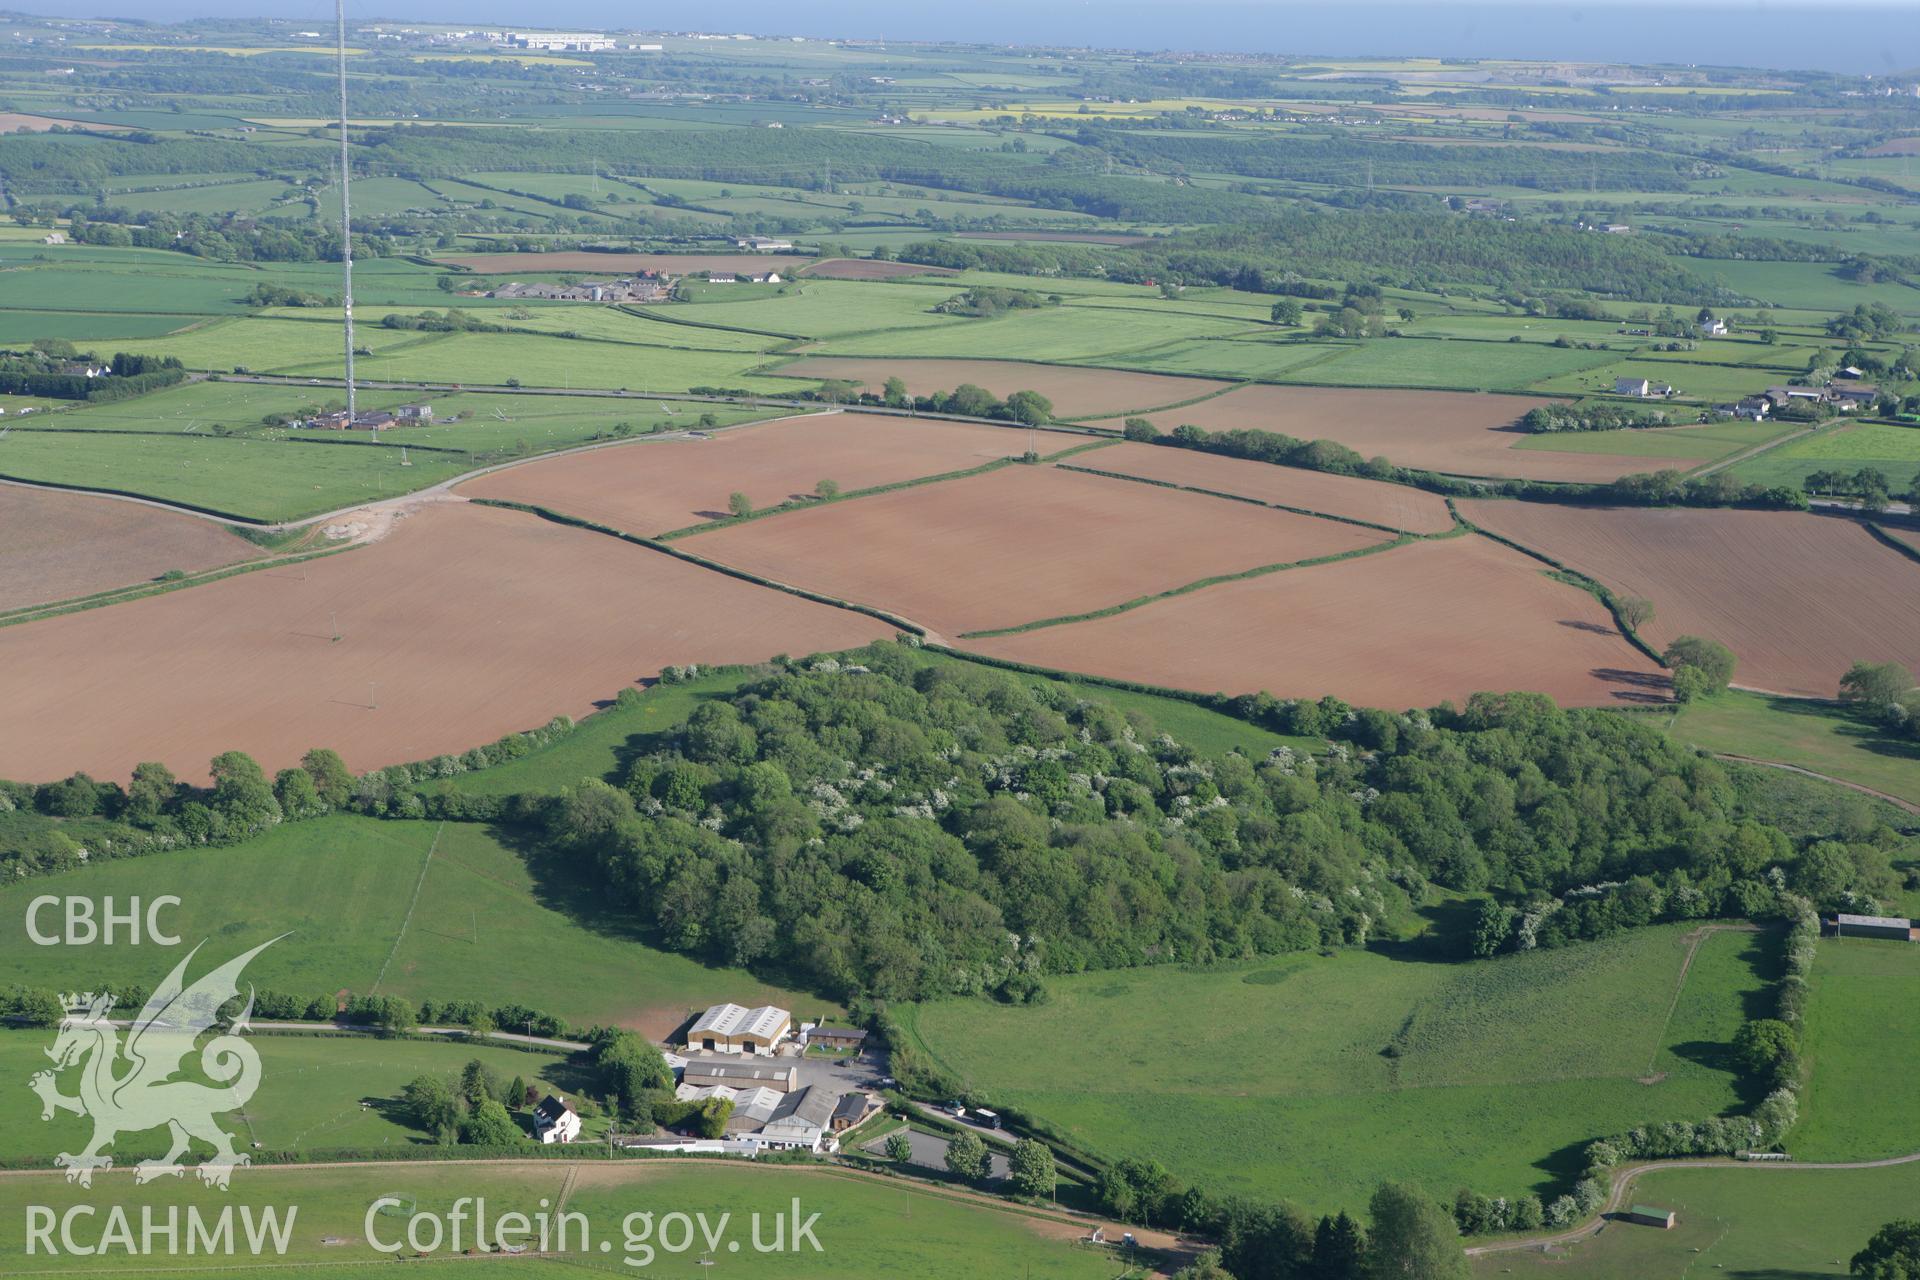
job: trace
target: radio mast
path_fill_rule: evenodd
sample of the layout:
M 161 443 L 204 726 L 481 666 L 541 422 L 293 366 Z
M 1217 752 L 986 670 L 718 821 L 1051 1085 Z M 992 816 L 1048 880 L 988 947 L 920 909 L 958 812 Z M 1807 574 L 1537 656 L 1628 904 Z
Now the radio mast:
M 341 239 L 344 322 L 345 381 L 348 419 L 347 428 L 352 429 L 356 415 L 353 315 L 350 193 L 350 164 L 348 126 L 346 28 L 344 10 L 345 0 L 336 0 L 340 145 Z

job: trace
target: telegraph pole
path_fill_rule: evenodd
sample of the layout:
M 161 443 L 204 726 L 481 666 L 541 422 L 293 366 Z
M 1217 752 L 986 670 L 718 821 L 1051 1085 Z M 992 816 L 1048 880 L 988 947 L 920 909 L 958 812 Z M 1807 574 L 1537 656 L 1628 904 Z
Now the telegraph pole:
M 340 173 L 342 258 L 346 407 L 348 416 L 347 429 L 352 428 L 356 414 L 353 317 L 350 194 L 350 154 L 348 132 L 347 65 L 344 0 L 336 0 L 336 12 L 338 51 L 338 88 L 340 119 Z

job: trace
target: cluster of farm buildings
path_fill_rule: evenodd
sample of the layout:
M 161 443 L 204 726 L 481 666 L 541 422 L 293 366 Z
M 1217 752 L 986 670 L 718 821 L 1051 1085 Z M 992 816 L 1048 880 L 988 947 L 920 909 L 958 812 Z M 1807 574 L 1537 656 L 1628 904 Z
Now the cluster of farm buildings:
M 1714 406 L 1721 415 L 1758 421 L 1789 405 L 1800 404 L 1827 407 L 1844 413 L 1870 406 L 1878 399 L 1880 389 L 1875 385 L 1859 381 L 1861 371 L 1850 369 L 1841 371 L 1838 378 L 1822 386 L 1776 386 L 1735 402 Z M 1680 395 L 1679 388 L 1642 378 L 1620 378 L 1615 380 L 1612 394 L 1641 399 L 1667 399 Z
M 851 1073 L 836 1069 L 823 1058 L 807 1061 L 811 1049 L 861 1062 L 868 1033 L 857 1029 L 810 1023 L 795 1027 L 790 1011 L 769 1005 L 750 1008 L 729 1003 L 708 1007 L 672 1043 L 665 1059 L 675 1075 L 677 1100 L 685 1102 L 727 1101 L 732 1107 L 723 1138 L 656 1137 L 629 1141 L 629 1145 L 653 1150 L 755 1155 L 765 1151 L 802 1150 L 825 1154 L 838 1149 L 839 1135 L 861 1124 L 881 1108 L 877 1097 L 852 1083 Z M 580 1121 L 564 1100 L 549 1096 L 535 1111 L 535 1134 L 543 1142 L 572 1142 L 580 1133 Z
M 656 303 L 670 300 L 675 277 L 649 271 L 611 279 L 587 279 L 572 283 L 511 281 L 476 295 L 493 299 L 512 300 L 572 301 L 603 303 Z M 781 284 L 785 279 L 777 270 L 741 273 L 710 271 L 703 274 L 710 284 L 754 283 L 759 284 Z
M 390 409 L 362 410 L 350 415 L 346 410 L 331 411 L 295 421 L 288 425 L 296 429 L 335 430 L 358 430 L 379 431 L 401 426 L 426 425 L 434 422 L 434 411 L 429 403 L 403 405 Z

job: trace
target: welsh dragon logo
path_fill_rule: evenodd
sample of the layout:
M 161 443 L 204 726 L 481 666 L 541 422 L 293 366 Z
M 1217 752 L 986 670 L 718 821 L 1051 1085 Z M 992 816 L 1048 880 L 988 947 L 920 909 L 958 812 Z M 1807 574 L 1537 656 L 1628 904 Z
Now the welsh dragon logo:
M 197 1175 L 209 1186 L 227 1189 L 233 1168 L 251 1162 L 216 1121 L 216 1115 L 238 1109 L 252 1097 L 261 1078 L 258 1052 L 242 1037 L 253 1009 L 253 991 L 249 985 L 246 1006 L 230 1026 L 198 1048 L 200 1072 L 212 1084 L 180 1077 L 202 1036 L 216 1027 L 220 1008 L 239 995 L 238 979 L 245 966 L 276 937 L 185 986 L 184 976 L 198 946 L 160 984 L 121 1040 L 121 1025 L 108 1018 L 114 1002 L 111 994 L 66 996 L 66 1012 L 53 1047 L 46 1051 L 55 1069 L 36 1073 L 30 1083 L 43 1102 L 42 1120 L 51 1120 L 57 1111 L 69 1111 L 95 1122 L 91 1140 L 79 1154 L 61 1153 L 55 1159 L 70 1182 L 89 1187 L 95 1170 L 112 1168 L 112 1156 L 103 1153 L 122 1135 L 167 1127 L 172 1145 L 164 1156 L 136 1164 L 135 1183 L 184 1172 L 180 1161 L 193 1139 L 213 1147 L 216 1153 L 197 1167 Z M 62 1072 L 79 1068 L 78 1096 L 61 1095 L 55 1080 Z

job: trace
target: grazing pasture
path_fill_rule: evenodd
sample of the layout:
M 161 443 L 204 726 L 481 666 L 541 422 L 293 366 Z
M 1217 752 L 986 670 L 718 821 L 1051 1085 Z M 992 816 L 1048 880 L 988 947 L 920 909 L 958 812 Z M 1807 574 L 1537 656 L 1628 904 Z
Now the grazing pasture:
M 1538 437 L 1519 431 L 1515 424 L 1529 409 L 1552 402 L 1532 397 L 1450 392 L 1257 385 L 1242 387 L 1195 405 L 1144 415 L 1164 432 L 1188 423 L 1214 431 L 1260 429 L 1307 439 L 1329 439 L 1369 457 L 1384 456 L 1397 465 L 1454 474 L 1525 479 L 1603 482 L 1631 472 L 1659 470 L 1671 462 L 1658 456 L 1612 455 L 1574 451 L 1557 453 L 1515 446 Z M 1118 428 L 1118 421 L 1097 424 Z
M 1215 971 L 1160 967 L 1049 978 L 1050 1002 L 1016 1009 L 980 1001 L 940 1001 L 907 1009 L 909 1030 L 937 1061 L 988 1098 L 1045 1118 L 1078 1144 L 1107 1157 L 1150 1152 L 1178 1176 L 1217 1189 L 1293 1201 L 1316 1213 L 1360 1209 L 1378 1180 L 1411 1180 L 1442 1196 L 1462 1185 L 1509 1196 L 1545 1189 L 1578 1169 L 1578 1143 L 1646 1121 L 1696 1117 L 1734 1108 L 1740 1100 L 1726 1047 L 1769 969 L 1764 942 L 1752 934 L 1709 934 L 1682 978 L 1690 940 L 1685 926 L 1661 926 L 1565 949 L 1456 964 L 1352 949 L 1325 956 L 1287 955 Z M 1062 1047 L 1100 1070 L 1061 1072 Z
M 1888 1068 L 1909 1053 L 1920 1034 L 1920 946 L 1910 942 L 1857 938 L 1827 939 L 1820 942 L 1808 993 L 1804 1045 L 1809 1074 L 1802 1121 L 1792 1136 L 1791 1149 L 1801 1159 L 1841 1161 L 1885 1158 L 1920 1150 L 1920 1072 Z
M 1373 340 L 1354 345 L 1345 352 L 1296 376 L 1299 381 L 1363 387 L 1437 387 L 1464 391 L 1521 390 L 1542 379 L 1590 367 L 1608 358 L 1604 353 L 1562 349 L 1545 344 L 1409 338 Z
M 461 493 L 542 506 L 630 532 L 652 535 L 728 516 L 728 496 L 743 491 L 757 509 L 810 497 L 821 480 L 832 480 L 845 492 L 975 467 L 1023 452 L 1027 438 L 1023 431 L 981 425 L 863 414 L 838 413 L 787 419 L 721 432 L 704 439 L 678 438 L 580 454 L 510 468 L 462 484 Z
M 374 820 L 350 815 L 331 815 L 278 827 L 230 849 L 182 849 L 150 858 L 115 860 L 82 869 L 62 879 L 72 893 L 123 900 L 171 892 L 182 902 L 169 916 L 184 939 L 216 938 L 215 949 L 232 954 L 288 933 L 249 965 L 248 977 L 263 989 L 306 996 L 346 990 L 400 995 L 412 1000 L 478 999 L 494 1006 L 515 1002 L 581 1025 L 626 1025 L 663 1037 L 691 1010 L 726 999 L 776 1003 L 796 1011 L 838 1011 L 832 1002 L 658 948 L 559 865 L 530 861 L 477 824 Z M 0 937 L 0 954 L 14 982 L 50 986 L 152 985 L 178 956 L 159 964 L 150 948 L 92 948 L 83 959 L 35 945 L 17 928 Z M 0 905 L 20 919 L 44 883 L 0 888 Z
M 1130 475 L 1159 482 L 1231 494 L 1277 505 L 1370 522 L 1421 534 L 1445 533 L 1454 523 L 1441 496 L 1409 487 L 1169 447 L 1127 442 L 1074 458 L 1070 465 Z
M 1558 1280 L 1673 1280 L 1705 1274 L 1790 1280 L 1848 1276 L 1847 1260 L 1887 1221 L 1911 1217 L 1920 1197 L 1920 1162 L 1874 1169 L 1822 1170 L 1784 1164 L 1665 1169 L 1641 1176 L 1632 1200 L 1674 1210 L 1679 1222 L 1667 1232 L 1617 1222 L 1589 1240 L 1547 1253 L 1525 1249 L 1484 1255 L 1474 1261 L 1474 1276 L 1554 1277 Z
M 827 258 L 800 269 L 802 274 L 808 278 L 860 281 L 887 280 L 915 277 L 938 277 L 958 274 L 951 269 L 900 262 L 868 259 Z
M 1808 485 L 1808 477 L 1818 472 L 1835 472 L 1849 476 L 1862 469 L 1878 469 L 1896 492 L 1906 488 L 1920 473 L 1920 427 L 1873 423 L 1834 425 L 1735 465 L 1734 476 L 1746 483 L 1794 485 L 1818 493 L 1820 487 Z
M 1577 508 L 1509 501 L 1472 501 L 1460 505 L 1466 518 L 1595 578 L 1618 593 L 1652 599 L 1657 613 L 1641 631 L 1657 648 L 1686 633 L 1726 643 L 1740 661 L 1734 679 L 1743 686 L 1804 697 L 1833 697 L 1840 677 L 1855 660 L 1920 665 L 1920 565 L 1877 542 L 1852 520 L 1803 513 L 1697 509 Z
M 1197 314 L 1190 311 L 1155 311 L 1132 307 L 1103 305 L 1099 300 L 1075 300 L 1065 308 L 1023 309 L 960 326 L 858 334 L 825 343 L 831 354 L 996 359 L 1014 352 L 1031 359 L 1113 363 L 1172 342 L 1198 337 L 1229 337 L 1252 330 L 1249 320 Z
M 0 777 L 55 777 L 79 770 L 122 779 L 139 760 L 161 759 L 184 776 L 200 777 L 213 754 L 233 748 L 250 752 L 271 772 L 314 745 L 333 745 L 356 771 L 461 750 L 562 714 L 582 716 L 601 700 L 671 664 L 757 661 L 776 653 L 846 648 L 893 632 L 876 620 L 771 591 L 596 534 L 501 510 L 449 503 L 421 509 L 375 545 L 292 568 L 246 574 L 198 588 L 0 630 L 0 698 L 16 731 L 0 742 Z
M 243 560 L 258 554 L 258 548 L 215 523 L 146 506 L 104 498 L 0 485 L 0 611 L 78 597 L 151 580 L 172 571 L 195 572 Z
M 877 395 L 890 377 L 901 378 L 912 396 L 949 392 L 963 384 L 976 384 L 1003 398 L 1021 389 L 1034 390 L 1052 401 L 1057 415 L 1069 418 L 1115 415 L 1183 403 L 1227 390 L 1229 383 L 1206 379 L 995 360 L 855 358 L 810 356 L 778 369 L 781 376 L 822 380 L 848 380 Z
M 1609 614 L 1592 595 L 1549 578 L 1538 563 L 1482 537 L 1421 542 L 1372 556 L 1221 584 L 1114 616 L 966 643 L 984 655 L 1199 692 L 1249 693 L 1263 690 L 1282 697 L 1316 698 L 1330 694 L 1359 705 L 1402 708 L 1462 700 L 1473 692 L 1517 689 L 1546 693 L 1565 706 L 1653 701 L 1666 697 L 1665 674 L 1618 633 Z
M 1103 609 L 1209 577 L 1349 552 L 1383 542 L 1387 536 L 1353 526 L 1171 490 L 1049 468 L 1018 467 L 806 510 L 692 536 L 681 545 L 723 563 L 840 598 L 885 608 L 951 638 L 963 632 L 1015 626 L 1051 617 Z
M 1830 703 L 1730 690 L 1709 699 L 1700 699 L 1679 708 L 1670 732 L 1676 739 L 1705 750 L 1740 755 L 1791 765 L 1861 785 L 1920 805 L 1920 744 L 1905 740 L 1867 716 Z
M 656 1226 L 629 1249 L 625 1232 L 642 1228 L 627 1217 L 639 1207 L 696 1216 L 722 1237 L 716 1262 L 730 1274 L 810 1280 L 889 1280 L 909 1272 L 922 1280 L 968 1280 L 1003 1269 L 1038 1280 L 1105 1280 L 1116 1272 L 1115 1250 L 1074 1244 L 1089 1229 L 898 1181 L 852 1178 L 801 1167 L 754 1163 L 662 1159 L 604 1163 L 531 1160 L 510 1166 L 415 1162 L 387 1169 L 262 1166 L 242 1172 L 210 1212 L 209 1194 L 192 1179 L 163 1178 L 139 1187 L 117 1169 L 90 1192 L 65 1183 L 59 1171 L 0 1180 L 0 1249 L 25 1256 L 26 1206 L 48 1206 L 55 1214 L 111 1196 L 138 1224 L 147 1206 L 158 1224 L 191 1206 L 210 1219 L 231 1202 L 240 1234 L 241 1210 L 273 1208 L 289 1226 L 288 1205 L 299 1206 L 285 1255 L 169 1258 L 166 1270 L 178 1280 L 227 1280 L 283 1274 L 288 1268 L 317 1269 L 340 1280 L 369 1280 L 395 1270 L 394 1255 L 375 1251 L 367 1239 L 369 1206 L 381 1195 L 394 1195 L 443 1226 L 455 1204 L 483 1198 L 490 1224 L 513 1212 L 531 1223 L 563 1206 L 591 1226 L 585 1242 L 578 1226 L 569 1229 L 566 1254 L 530 1258 L 484 1257 L 476 1263 L 492 1273 L 524 1280 L 566 1265 L 605 1275 L 689 1273 L 706 1247 L 697 1230 L 685 1242 L 668 1232 L 675 1253 L 664 1248 Z M 100 1256 L 40 1255 L 48 1274 L 140 1274 L 149 1257 L 116 1249 Z M 797 1204 L 820 1246 L 762 1253 L 750 1247 L 754 1217 L 767 1243 Z M 443 1240 L 440 1253 L 405 1264 L 436 1280 L 462 1276 L 477 1262 Z M 409 1219 L 399 1214 L 374 1219 L 384 1242 L 404 1242 Z

